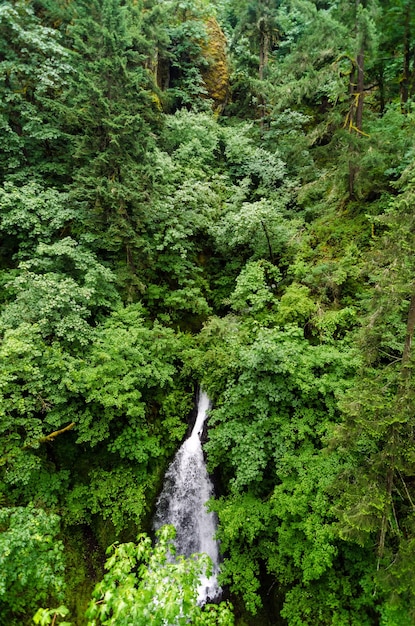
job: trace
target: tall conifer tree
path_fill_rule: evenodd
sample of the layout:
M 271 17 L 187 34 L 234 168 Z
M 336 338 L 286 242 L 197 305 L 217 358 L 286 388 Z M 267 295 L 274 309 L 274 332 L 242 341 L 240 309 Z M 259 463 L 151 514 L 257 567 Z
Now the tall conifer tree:
M 90 228 L 102 237 L 105 249 L 122 250 L 129 267 L 133 272 L 137 261 L 133 253 L 139 244 L 137 236 L 141 226 L 149 189 L 148 167 L 153 141 L 152 130 L 160 119 L 151 71 L 145 67 L 150 43 L 145 41 L 141 31 L 142 4 L 117 0 L 96 0 L 85 2 L 81 0 L 78 4 L 78 16 L 71 29 L 72 45 L 78 72 L 71 89 L 71 108 L 68 112 L 68 121 L 76 137 L 73 195 L 77 201 L 87 205 L 91 219 Z

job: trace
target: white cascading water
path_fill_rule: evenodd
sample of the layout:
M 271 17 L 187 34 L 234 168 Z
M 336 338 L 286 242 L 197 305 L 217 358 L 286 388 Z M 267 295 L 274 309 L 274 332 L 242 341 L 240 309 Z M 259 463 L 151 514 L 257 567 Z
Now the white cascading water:
M 200 582 L 198 593 L 198 604 L 202 605 L 219 597 L 221 593 L 217 580 L 217 575 L 219 567 L 219 555 L 218 544 L 214 537 L 216 530 L 216 517 L 214 513 L 207 511 L 205 504 L 213 494 L 213 485 L 207 473 L 201 442 L 201 438 L 210 405 L 209 397 L 202 391 L 199 398 L 197 418 L 191 434 L 178 451 L 166 474 L 162 492 L 157 502 L 154 524 L 155 530 L 166 524 L 172 524 L 176 529 L 176 538 L 175 543 L 177 554 L 183 555 L 187 557 L 195 553 L 206 553 L 211 558 L 213 565 L 213 573 L 210 578 L 204 577 Z

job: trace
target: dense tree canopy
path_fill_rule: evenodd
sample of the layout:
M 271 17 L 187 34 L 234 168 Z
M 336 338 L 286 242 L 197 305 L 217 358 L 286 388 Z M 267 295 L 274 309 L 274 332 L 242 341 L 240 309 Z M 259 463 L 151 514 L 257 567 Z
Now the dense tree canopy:
M 410 626 L 415 621 L 415 470 L 413 348 L 415 321 L 414 206 L 415 196 L 415 10 L 410 0 L 4 0 L 0 9 L 0 621 L 11 626 L 58 624 L 66 625 L 188 624 L 235 626 Z M 174 529 L 164 528 L 152 546 L 151 520 L 166 468 L 187 431 L 200 384 L 213 400 L 204 452 L 216 485 L 216 496 L 208 505 L 218 518 L 224 603 L 197 606 L 197 576 L 210 565 L 205 555 L 170 560 Z

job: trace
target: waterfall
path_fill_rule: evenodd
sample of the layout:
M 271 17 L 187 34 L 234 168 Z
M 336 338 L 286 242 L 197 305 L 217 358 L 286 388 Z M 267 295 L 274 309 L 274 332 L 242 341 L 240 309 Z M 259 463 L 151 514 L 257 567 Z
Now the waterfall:
M 213 573 L 210 578 L 204 577 L 200 582 L 198 593 L 198 603 L 202 605 L 219 597 L 221 593 L 217 580 L 219 557 L 218 545 L 214 537 L 216 530 L 216 517 L 214 513 L 207 511 L 205 504 L 213 494 L 213 485 L 207 473 L 201 442 L 201 437 L 210 405 L 209 397 L 201 391 L 198 403 L 198 409 L 196 421 L 190 436 L 179 449 L 166 474 L 162 491 L 157 503 L 154 525 L 155 530 L 166 524 L 174 525 L 177 534 L 175 542 L 177 553 L 188 557 L 194 553 L 207 553 L 213 563 Z

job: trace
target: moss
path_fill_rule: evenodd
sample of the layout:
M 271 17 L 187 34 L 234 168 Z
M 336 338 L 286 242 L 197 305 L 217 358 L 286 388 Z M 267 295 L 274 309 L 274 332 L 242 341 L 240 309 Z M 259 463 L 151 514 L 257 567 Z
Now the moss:
M 85 614 L 94 587 L 97 581 L 101 579 L 104 573 L 105 554 L 98 546 L 89 528 L 85 526 L 67 528 L 65 543 L 66 572 L 67 586 L 65 603 L 70 611 L 70 619 L 72 626 L 85 626 L 86 621 Z
M 226 52 L 226 41 L 225 36 L 217 21 L 214 17 L 210 17 L 206 22 L 207 40 L 202 46 L 202 55 L 207 60 L 207 65 L 206 69 L 202 70 L 202 76 L 209 98 L 213 99 L 215 111 L 220 113 L 226 104 L 229 96 L 229 70 Z

